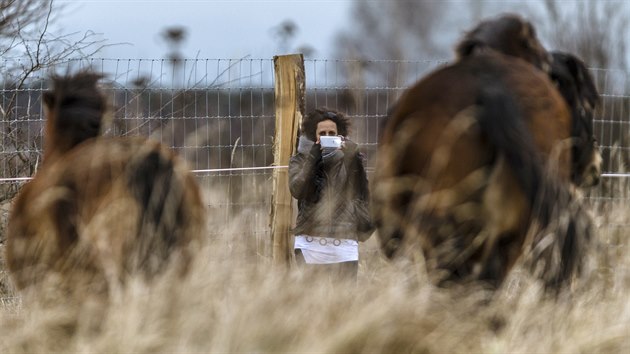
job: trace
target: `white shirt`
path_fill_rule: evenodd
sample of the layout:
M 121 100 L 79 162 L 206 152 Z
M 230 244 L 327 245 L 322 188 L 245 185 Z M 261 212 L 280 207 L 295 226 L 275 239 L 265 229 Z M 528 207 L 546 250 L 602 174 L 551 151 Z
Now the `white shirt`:
M 358 241 L 349 239 L 337 239 L 333 238 L 304 235 L 295 235 L 294 249 L 301 249 L 307 264 L 328 264 L 352 261 L 358 261 L 359 252 L 358 249 Z

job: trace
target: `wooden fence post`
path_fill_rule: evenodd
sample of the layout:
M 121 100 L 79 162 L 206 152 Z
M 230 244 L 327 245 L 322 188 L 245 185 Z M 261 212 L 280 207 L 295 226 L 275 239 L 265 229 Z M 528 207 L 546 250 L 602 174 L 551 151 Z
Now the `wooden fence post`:
M 305 107 L 305 82 L 303 54 L 274 56 L 275 84 L 275 135 L 273 149 L 275 166 L 287 166 L 294 151 L 299 126 L 300 126 Z M 271 204 L 271 222 L 272 254 L 273 264 L 289 266 L 292 253 L 292 246 L 289 242 L 292 219 L 292 198 L 288 186 L 288 168 L 275 168 L 273 172 L 273 192 Z

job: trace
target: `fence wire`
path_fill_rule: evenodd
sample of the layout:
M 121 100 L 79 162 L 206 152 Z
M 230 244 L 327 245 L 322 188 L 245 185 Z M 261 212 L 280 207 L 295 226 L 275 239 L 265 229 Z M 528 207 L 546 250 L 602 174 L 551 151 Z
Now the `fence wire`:
M 47 87 L 47 78 L 54 72 L 62 74 L 90 67 L 104 75 L 103 87 L 110 100 L 112 113 L 104 134 L 150 136 L 171 147 L 186 159 L 205 188 L 225 190 L 225 198 L 213 206 L 233 212 L 242 211 L 244 207 L 263 207 L 269 204 L 271 170 L 274 128 L 274 86 L 273 59 L 187 59 L 174 62 L 166 59 L 94 59 L 70 61 L 62 65 L 35 74 L 20 87 L 7 76 L 3 78 L 0 92 L 2 143 L 0 147 L 0 201 L 7 201 L 14 195 L 23 179 L 32 175 L 41 163 L 43 125 L 41 95 Z M 406 88 L 427 73 L 443 65 L 447 61 L 394 61 L 306 60 L 306 111 L 323 106 L 336 109 L 346 114 L 352 121 L 350 138 L 360 144 L 368 159 L 368 171 L 373 171 L 381 121 L 391 106 Z M 630 159 L 630 85 L 627 72 L 604 69 L 591 69 L 602 98 L 601 106 L 597 111 L 594 128 L 605 161 L 603 183 L 588 194 L 588 198 L 600 208 L 611 208 L 628 200 L 626 167 Z M 2 61 L 0 68 L 20 67 L 14 62 Z

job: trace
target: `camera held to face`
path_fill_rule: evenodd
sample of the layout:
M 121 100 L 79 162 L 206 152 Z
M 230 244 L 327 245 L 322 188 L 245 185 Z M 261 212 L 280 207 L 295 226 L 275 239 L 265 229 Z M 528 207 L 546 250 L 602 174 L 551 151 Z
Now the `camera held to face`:
M 323 149 L 324 148 L 340 148 L 343 140 L 341 136 L 321 136 L 320 139 L 320 143 Z

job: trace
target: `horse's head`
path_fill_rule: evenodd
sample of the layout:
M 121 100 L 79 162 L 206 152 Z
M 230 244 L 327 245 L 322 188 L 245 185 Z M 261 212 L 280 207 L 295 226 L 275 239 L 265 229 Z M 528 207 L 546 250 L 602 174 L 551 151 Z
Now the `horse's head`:
M 552 68 L 550 76 L 571 110 L 572 118 L 572 136 L 575 140 L 572 151 L 572 180 L 574 184 L 583 187 L 588 187 L 598 184 L 601 173 L 601 166 L 602 160 L 593 131 L 593 118 L 596 107 L 600 100 L 599 95 L 593 80 L 585 64 L 578 58 L 572 54 L 560 52 L 552 52 Z
M 464 38 L 460 41 L 456 47 L 456 52 L 458 59 L 473 55 L 475 52 L 490 49 L 512 56 L 517 57 L 526 61 L 547 73 L 549 72 L 551 63 L 550 56 L 538 39 L 536 35 L 535 30 L 531 23 L 516 15 L 508 14 L 492 19 L 486 20 L 480 23 L 473 29 L 465 34 Z
M 44 161 L 48 163 L 87 139 L 95 137 L 100 133 L 102 118 L 106 110 L 106 98 L 97 87 L 97 82 L 102 76 L 88 71 L 84 71 L 73 75 L 52 77 L 53 88 L 43 94 L 44 111 L 47 120 L 45 136 Z

